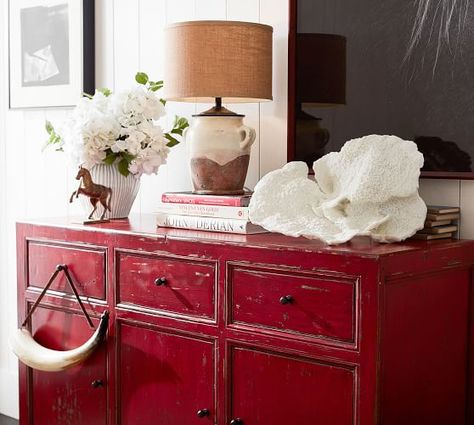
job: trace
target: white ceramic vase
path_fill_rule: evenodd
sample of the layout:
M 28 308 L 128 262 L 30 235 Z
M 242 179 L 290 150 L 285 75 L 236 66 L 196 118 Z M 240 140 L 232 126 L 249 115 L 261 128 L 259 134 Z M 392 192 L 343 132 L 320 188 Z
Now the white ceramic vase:
M 93 167 L 89 170 L 94 183 L 103 185 L 112 189 L 110 205 L 111 211 L 106 213 L 105 219 L 114 219 L 127 218 L 138 193 L 140 185 L 140 179 L 130 175 L 127 178 L 120 174 L 116 166 L 104 165 L 100 164 Z M 80 196 L 84 210 L 88 217 L 93 208 L 88 198 L 84 196 Z M 97 209 L 93 216 L 93 219 L 99 219 L 103 211 L 102 205 L 98 205 Z
M 243 115 L 229 113 L 221 115 L 215 114 L 210 114 L 206 112 L 201 115 L 195 116 L 190 127 L 186 129 L 184 135 L 190 161 L 191 174 L 194 188 L 194 192 L 204 194 L 242 194 L 250 158 L 251 147 L 256 137 L 255 130 L 243 124 Z

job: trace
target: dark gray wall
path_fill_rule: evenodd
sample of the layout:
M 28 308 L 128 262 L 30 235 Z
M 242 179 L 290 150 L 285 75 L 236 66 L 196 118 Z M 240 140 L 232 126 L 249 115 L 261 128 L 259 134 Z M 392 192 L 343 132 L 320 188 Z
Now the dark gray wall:
M 324 119 L 324 126 L 330 130 L 332 138 L 327 150 L 339 150 L 345 141 L 368 134 L 394 134 L 409 140 L 419 136 L 437 136 L 446 141 L 453 141 L 472 156 L 474 151 L 474 2 L 468 10 L 467 20 L 460 35 L 456 21 L 452 24 L 450 45 L 443 39 L 436 64 L 436 52 L 438 44 L 439 13 L 436 17 L 431 40 L 429 35 L 434 13 L 425 27 L 421 41 L 408 60 L 404 61 L 414 21 L 416 9 L 413 1 L 390 0 L 298 0 L 298 32 L 318 32 L 340 34 L 347 37 L 347 105 L 329 109 L 314 108 L 305 110 Z

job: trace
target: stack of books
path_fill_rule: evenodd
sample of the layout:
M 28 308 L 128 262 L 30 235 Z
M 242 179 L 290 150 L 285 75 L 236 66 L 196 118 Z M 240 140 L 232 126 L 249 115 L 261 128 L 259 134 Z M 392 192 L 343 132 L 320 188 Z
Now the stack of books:
M 190 192 L 165 192 L 162 196 L 160 207 L 156 214 L 158 227 L 163 227 L 196 230 L 241 234 L 253 234 L 266 232 L 262 227 L 252 224 L 249 220 L 249 214 L 248 207 L 252 193 L 247 193 L 243 195 L 201 195 Z
M 428 240 L 441 239 L 451 239 L 457 237 L 458 227 L 458 221 L 460 217 L 460 207 L 440 206 L 428 206 L 428 212 L 424 228 L 416 233 L 414 237 L 416 239 Z

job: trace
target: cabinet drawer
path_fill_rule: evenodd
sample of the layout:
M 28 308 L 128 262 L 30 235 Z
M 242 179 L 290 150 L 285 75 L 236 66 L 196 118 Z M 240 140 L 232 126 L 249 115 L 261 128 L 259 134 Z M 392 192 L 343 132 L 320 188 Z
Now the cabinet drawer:
M 215 294 L 216 288 L 215 281 L 216 271 L 214 262 L 192 260 L 185 258 L 149 255 L 119 251 L 117 251 L 117 268 L 118 302 L 122 303 L 150 308 L 176 314 L 211 319 L 215 319 Z
M 340 277 L 325 276 L 313 273 L 295 273 L 285 270 L 252 269 L 231 265 L 229 269 L 228 280 L 228 297 L 230 305 L 229 316 L 229 324 L 245 324 L 259 329 L 301 334 L 348 343 L 356 343 L 356 302 L 358 281 L 356 277 Z
M 27 244 L 27 286 L 43 289 L 58 264 L 63 264 L 67 265 L 79 293 L 82 296 L 105 300 L 106 296 L 106 248 L 94 247 L 72 244 L 64 244 L 60 243 L 29 240 Z M 64 273 L 60 273 L 52 284 L 50 289 L 74 295 L 66 279 Z

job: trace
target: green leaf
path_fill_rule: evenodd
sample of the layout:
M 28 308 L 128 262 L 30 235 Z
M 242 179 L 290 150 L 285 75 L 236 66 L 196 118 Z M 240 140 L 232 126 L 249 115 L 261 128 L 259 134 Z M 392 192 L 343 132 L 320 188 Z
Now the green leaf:
M 167 101 L 164 99 L 160 99 L 160 102 L 164 105 L 162 106 L 166 106 Z
M 118 156 L 118 154 L 113 152 L 108 154 L 107 155 L 103 162 L 108 165 L 112 165 L 114 163 Z
M 45 128 L 48 134 L 52 135 L 54 132 L 54 128 L 51 122 L 47 120 L 45 122 Z
M 127 152 L 121 152 L 120 154 L 128 163 L 132 163 L 130 162 L 135 159 L 135 156 Z
M 143 85 L 146 85 L 149 79 L 148 75 L 147 74 L 142 72 L 138 72 L 135 77 L 136 82 Z
M 170 147 L 170 148 L 175 146 L 179 144 L 180 142 L 175 138 L 168 133 L 165 133 L 165 138 L 169 141 L 166 146 Z
M 129 163 L 126 159 L 122 159 L 118 164 L 118 169 L 120 173 L 121 174 L 127 178 L 130 173 L 128 169 Z
M 175 118 L 173 126 L 174 129 L 178 128 L 183 130 L 187 127 L 189 126 L 188 120 L 186 118 L 182 117 L 175 116 Z
M 177 123 L 179 128 L 184 129 L 189 126 L 189 123 L 187 119 L 183 117 L 182 117 L 180 118 L 179 118 Z
M 101 88 L 96 90 L 101 93 L 105 96 L 107 97 L 111 95 L 112 93 L 112 91 L 110 89 L 106 88 Z

